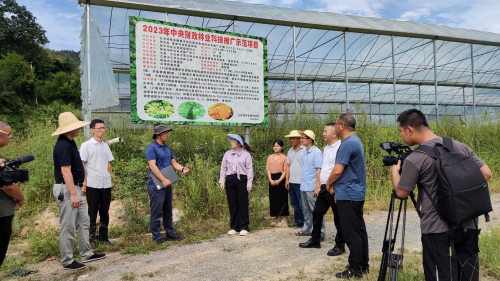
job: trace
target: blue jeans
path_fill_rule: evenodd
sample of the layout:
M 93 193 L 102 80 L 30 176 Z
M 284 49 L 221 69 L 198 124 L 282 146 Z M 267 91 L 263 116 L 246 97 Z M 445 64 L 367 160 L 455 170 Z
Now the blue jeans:
M 300 225 L 304 223 L 304 217 L 302 207 L 302 202 L 300 192 L 300 184 L 298 184 L 290 183 L 290 186 L 289 193 L 291 205 L 294 210 L 294 214 L 295 222 L 296 224 Z
M 150 199 L 150 206 L 151 210 L 150 217 L 150 227 L 154 241 L 162 238 L 161 230 L 160 225 L 160 219 L 164 218 L 163 219 L 163 223 L 166 234 L 171 235 L 176 235 L 173 225 L 172 218 L 172 187 L 164 188 L 158 190 L 152 180 L 150 180 L 147 185 L 147 189 Z

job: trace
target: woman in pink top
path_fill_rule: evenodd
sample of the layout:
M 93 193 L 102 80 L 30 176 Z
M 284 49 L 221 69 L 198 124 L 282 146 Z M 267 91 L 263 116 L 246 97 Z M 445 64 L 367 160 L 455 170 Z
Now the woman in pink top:
M 231 230 L 227 233 L 230 235 L 235 235 L 239 233 L 240 236 L 246 236 L 249 232 L 249 217 L 248 204 L 249 206 L 248 193 L 252 190 L 253 173 L 252 160 L 249 152 L 254 152 L 248 144 L 243 141 L 243 137 L 238 134 L 227 134 L 226 137 L 231 143 L 231 150 L 227 151 L 224 156 L 222 161 L 220 173 L 220 186 L 222 190 L 226 189 L 226 193 L 230 212 L 230 224 Z
M 269 181 L 269 192 L 270 212 L 270 216 L 276 218 L 274 222 L 270 225 L 283 227 L 287 226 L 286 218 L 289 216 L 288 199 L 288 191 L 285 186 L 286 167 L 287 163 L 287 157 L 282 153 L 284 144 L 282 140 L 276 139 L 273 143 L 274 154 L 270 155 L 267 159 L 266 169 Z M 278 220 L 279 216 L 283 216 L 281 222 Z

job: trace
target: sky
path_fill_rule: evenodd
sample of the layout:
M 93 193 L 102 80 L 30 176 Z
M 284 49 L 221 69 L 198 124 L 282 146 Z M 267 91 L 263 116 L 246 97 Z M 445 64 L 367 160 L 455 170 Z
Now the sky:
M 500 10 L 500 0 L 406 0 L 305 0 L 237 0 L 245 3 L 262 4 L 304 10 L 319 11 L 386 19 L 410 21 L 443 25 L 453 27 L 500 33 L 500 22 L 498 14 Z M 19 4 L 25 6 L 37 18 L 37 22 L 48 32 L 46 34 L 50 42 L 47 47 L 56 50 L 73 50 L 78 51 L 80 46 L 81 17 L 84 9 L 78 5 L 78 0 L 16 0 Z

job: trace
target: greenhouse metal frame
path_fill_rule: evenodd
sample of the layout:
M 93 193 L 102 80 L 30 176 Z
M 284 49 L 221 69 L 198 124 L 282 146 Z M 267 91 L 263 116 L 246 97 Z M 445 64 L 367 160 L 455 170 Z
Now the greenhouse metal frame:
M 123 103 L 113 110 L 101 110 L 101 112 L 127 112 L 127 101 L 130 97 L 128 19 L 129 15 L 225 31 L 232 27 L 235 32 L 268 38 L 268 60 L 269 104 L 277 110 L 269 114 L 287 114 L 301 110 L 313 114 L 328 114 L 332 108 L 359 114 L 361 110 L 368 113 L 372 122 L 395 122 L 398 113 L 409 108 L 418 108 L 428 115 L 430 120 L 439 121 L 440 116 L 459 116 L 464 122 L 475 121 L 477 116 L 487 113 L 497 114 L 500 103 L 500 34 L 421 23 L 381 19 L 322 12 L 296 10 L 287 8 L 220 0 L 78 0 L 82 4 L 90 4 L 91 13 L 108 45 L 111 61 Z

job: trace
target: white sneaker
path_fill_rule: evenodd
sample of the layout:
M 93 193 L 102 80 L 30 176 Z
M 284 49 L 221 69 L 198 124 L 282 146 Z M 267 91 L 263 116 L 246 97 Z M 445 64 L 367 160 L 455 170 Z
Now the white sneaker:
M 243 230 L 238 234 L 241 236 L 245 236 L 249 234 L 249 231 Z
M 233 230 L 231 230 L 226 234 L 230 235 L 234 235 L 238 234 L 238 232 L 232 229 Z

